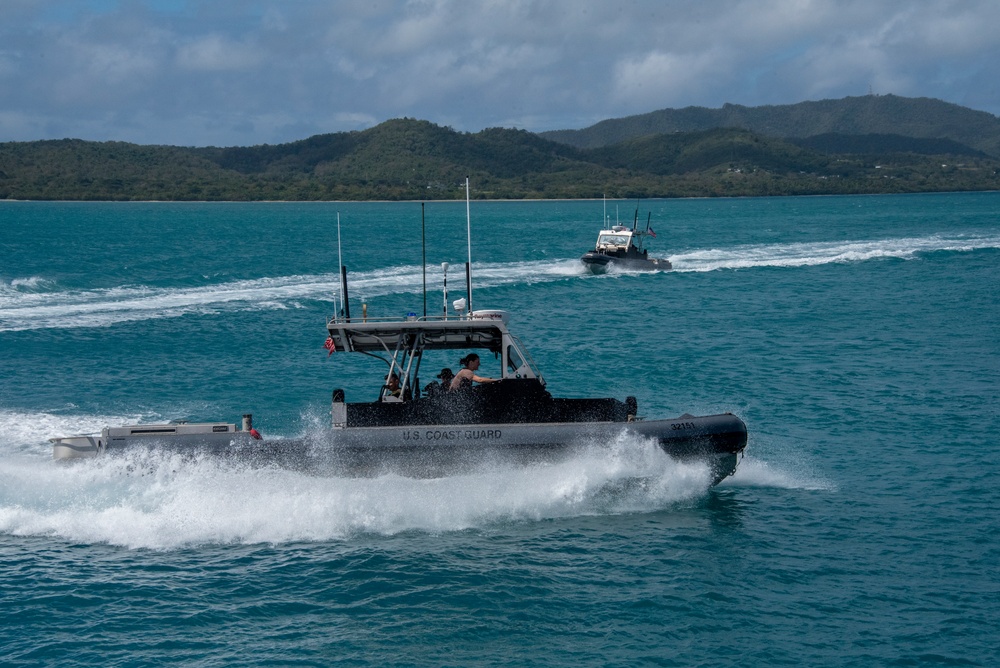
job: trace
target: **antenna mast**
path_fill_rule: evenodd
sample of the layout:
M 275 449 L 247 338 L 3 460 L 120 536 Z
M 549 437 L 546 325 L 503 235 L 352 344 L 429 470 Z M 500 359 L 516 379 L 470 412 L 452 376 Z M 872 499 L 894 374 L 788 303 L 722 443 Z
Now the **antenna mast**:
M 425 203 L 421 202 L 421 221 L 422 261 L 423 283 L 423 313 L 425 320 L 427 315 L 427 289 L 426 266 L 426 252 L 425 229 L 425 218 L 424 213 Z
M 341 240 L 340 227 L 340 218 L 339 211 L 337 215 L 338 235 L 338 252 L 340 265 L 341 287 L 341 298 L 342 314 L 346 322 L 350 322 L 349 298 L 347 291 L 347 283 L 346 268 L 342 262 Z
M 446 261 L 441 264 L 443 272 L 443 317 L 446 321 L 448 317 L 448 301 L 447 278 L 447 273 L 449 265 Z
M 467 235 L 468 257 L 466 265 L 466 276 L 468 300 L 467 313 L 471 316 L 472 310 L 472 295 L 471 272 L 471 219 L 470 210 L 469 179 L 467 175 L 466 180 L 467 228 Z
M 340 269 L 341 278 L 340 295 L 340 314 L 343 315 L 345 308 L 344 304 L 346 292 L 345 281 L 345 277 L 343 271 L 342 251 L 341 242 L 341 236 L 340 215 L 338 210 L 337 215 L 338 243 L 338 261 Z

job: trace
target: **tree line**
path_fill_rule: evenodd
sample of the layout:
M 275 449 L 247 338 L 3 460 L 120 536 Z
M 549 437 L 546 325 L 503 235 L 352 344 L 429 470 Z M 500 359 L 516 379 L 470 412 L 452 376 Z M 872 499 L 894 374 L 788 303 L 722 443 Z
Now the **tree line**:
M 958 142 L 887 135 L 827 135 L 793 141 L 738 128 L 713 128 L 689 132 L 654 133 L 594 148 L 581 148 L 521 130 L 490 128 L 477 133 L 463 133 L 422 120 L 394 119 L 364 131 L 319 135 L 287 144 L 229 148 L 149 146 L 120 142 L 93 142 L 74 139 L 0 143 L 0 199 L 51 200 L 125 200 L 198 201 L 427 200 L 464 198 L 464 177 L 470 176 L 474 197 L 482 199 L 627 198 L 842 194 L 990 190 L 1000 188 L 1000 159 Z

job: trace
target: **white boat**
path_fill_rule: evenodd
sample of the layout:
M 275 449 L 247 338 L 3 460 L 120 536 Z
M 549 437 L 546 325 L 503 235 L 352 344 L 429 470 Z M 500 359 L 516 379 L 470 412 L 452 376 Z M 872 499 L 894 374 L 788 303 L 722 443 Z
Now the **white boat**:
M 648 250 L 644 248 L 646 238 L 656 238 L 655 231 L 650 227 L 649 214 L 645 229 L 638 228 L 638 212 L 637 208 L 632 227 L 620 225 L 607 226 L 600 231 L 593 250 L 587 252 L 580 259 L 587 269 L 596 274 L 604 273 L 613 265 L 618 268 L 633 271 L 664 271 L 672 269 L 671 263 L 665 259 L 649 257 Z

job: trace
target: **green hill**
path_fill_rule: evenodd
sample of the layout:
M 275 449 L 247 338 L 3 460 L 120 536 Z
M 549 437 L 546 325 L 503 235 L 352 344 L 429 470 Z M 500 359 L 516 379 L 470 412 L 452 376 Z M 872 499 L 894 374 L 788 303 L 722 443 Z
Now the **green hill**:
M 426 199 L 459 197 L 458 185 L 468 174 L 483 197 L 598 196 L 612 173 L 579 157 L 580 151 L 521 130 L 491 128 L 475 134 L 461 133 L 425 121 L 394 119 L 362 132 L 326 134 L 287 144 L 224 148 L 187 148 L 73 140 L 0 143 L 0 198 L 33 199 L 321 200 L 326 199 Z M 548 195 L 549 186 L 560 181 L 558 194 Z
M 222 148 L 191 148 L 73 140 L 0 143 L 0 199 L 85 200 L 207 200 L 216 201 L 399 200 L 455 199 L 464 197 L 464 176 L 470 176 L 473 197 L 495 199 L 786 195 L 998 189 L 1000 162 L 952 140 L 923 140 L 887 135 L 856 137 L 831 134 L 793 141 L 735 128 L 651 134 L 596 148 L 580 149 L 521 130 L 493 128 L 476 133 L 463 133 L 425 121 L 396 118 L 364 131 L 319 135 L 288 144 Z
M 835 133 L 826 133 L 805 138 L 789 140 L 794 144 L 802 147 L 829 154 L 875 155 L 909 153 L 921 155 L 938 155 L 969 156 L 981 158 L 989 158 L 987 154 L 950 139 L 907 137 L 895 134 L 846 135 Z
M 724 128 L 698 132 L 651 135 L 600 148 L 586 150 L 582 153 L 596 163 L 609 168 L 646 172 L 660 176 L 708 172 L 720 169 L 747 168 L 779 173 L 794 173 L 804 171 L 826 172 L 829 166 L 829 158 L 809 149 L 778 139 L 760 136 L 745 130 Z
M 719 109 L 696 107 L 666 109 L 624 118 L 606 120 L 581 130 L 563 130 L 540 133 L 542 137 L 580 148 L 595 148 L 654 134 L 701 131 L 713 128 L 729 127 L 746 129 L 767 136 L 787 138 L 802 138 L 831 133 L 846 135 L 892 134 L 917 138 L 948 139 L 1000 158 L 1000 118 L 988 113 L 929 98 L 909 98 L 892 95 L 868 95 L 834 100 L 808 101 L 790 105 L 747 107 L 728 103 Z

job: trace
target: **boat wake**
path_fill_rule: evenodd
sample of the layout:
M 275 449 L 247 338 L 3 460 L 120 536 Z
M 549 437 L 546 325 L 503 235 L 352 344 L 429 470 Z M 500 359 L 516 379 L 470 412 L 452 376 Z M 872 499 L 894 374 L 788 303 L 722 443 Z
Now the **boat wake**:
M 55 328 L 107 327 L 125 322 L 159 319 L 193 314 L 204 315 L 244 311 L 302 308 L 305 301 L 316 300 L 333 304 L 340 278 L 334 271 L 327 274 L 261 278 L 194 287 L 121 286 L 107 289 L 83 290 L 65 289 L 41 276 L 0 282 L 0 332 Z M 701 272 L 759 267 L 793 267 L 864 261 L 889 257 L 909 259 L 922 253 L 1000 248 L 1000 236 L 959 236 L 932 235 L 925 237 L 875 240 L 738 246 L 729 248 L 693 250 L 669 256 L 675 272 Z M 599 280 L 635 272 L 613 271 L 603 277 L 593 276 L 575 259 L 474 264 L 476 289 L 553 282 L 585 277 Z M 351 274 L 352 298 L 370 299 L 395 294 L 419 294 L 423 288 L 423 269 L 419 266 L 403 266 Z M 436 278 L 428 288 L 437 291 Z
M 957 236 L 932 235 L 925 237 L 853 241 L 819 242 L 764 245 L 749 245 L 723 249 L 694 250 L 669 257 L 676 272 L 706 272 L 724 269 L 742 269 L 760 267 L 797 267 L 839 263 L 859 262 L 887 258 L 911 259 L 923 253 L 944 251 L 961 252 L 1000 248 L 1000 236 Z
M 192 314 L 205 315 L 242 311 L 300 308 L 305 300 L 329 301 L 331 312 L 341 279 L 336 273 L 330 274 L 265 278 L 186 288 L 158 288 L 142 286 L 124 286 L 107 289 L 85 290 L 63 290 L 56 283 L 36 277 L 0 284 L 0 332 L 53 328 L 107 327 L 126 322 L 175 317 Z M 475 266 L 476 288 L 565 280 L 583 273 L 579 263 L 567 260 L 554 264 L 550 262 L 490 263 Z M 393 294 L 420 293 L 423 288 L 423 271 L 421 266 L 406 266 L 351 274 L 351 298 L 369 299 Z
M 391 475 L 372 478 L 338 478 L 272 467 L 251 466 L 211 457 L 193 458 L 140 448 L 126 456 L 101 458 L 65 464 L 51 461 L 48 447 L 38 444 L 17 443 L 1 445 L 0 468 L 0 533 L 23 536 L 49 536 L 73 542 L 165 550 L 208 544 L 279 544 L 303 541 L 345 540 L 358 535 L 393 535 L 405 531 L 448 532 L 543 519 L 659 511 L 706 495 L 712 478 L 706 465 L 678 463 L 666 457 L 654 443 L 625 435 L 613 443 L 594 444 L 569 461 L 529 468 L 492 466 L 461 475 L 430 479 L 414 479 Z

